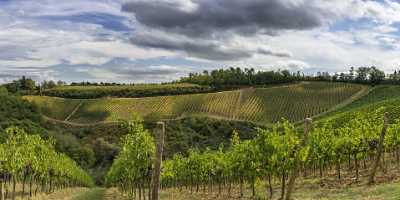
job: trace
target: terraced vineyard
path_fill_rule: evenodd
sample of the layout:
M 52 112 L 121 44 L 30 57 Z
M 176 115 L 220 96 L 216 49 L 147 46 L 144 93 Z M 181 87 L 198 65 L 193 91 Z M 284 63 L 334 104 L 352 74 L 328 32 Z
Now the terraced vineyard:
M 319 121 L 330 120 L 335 120 L 339 124 L 352 118 L 354 114 L 359 111 L 369 113 L 374 111 L 379 108 L 383 108 L 391 114 L 390 119 L 396 119 L 400 118 L 400 86 L 392 85 L 382 85 L 384 86 L 379 86 L 372 88 L 370 92 L 366 95 L 349 104 L 322 117 Z
M 64 120 L 67 115 L 75 109 L 77 109 L 69 119 L 70 122 L 79 123 L 112 122 L 121 119 L 130 119 L 135 112 L 144 117 L 155 115 L 167 119 L 173 119 L 186 116 L 195 115 L 205 115 L 218 118 L 251 121 L 258 123 L 272 123 L 284 118 L 294 122 L 309 116 L 314 116 L 327 111 L 366 92 L 369 87 L 352 84 L 319 82 L 311 82 L 287 86 L 270 88 L 252 88 L 240 90 L 215 93 L 184 95 L 138 98 L 108 98 L 85 100 L 81 100 L 63 99 L 48 97 L 31 96 L 26 98 L 40 106 L 46 116 L 60 120 Z M 58 109 L 63 109 L 62 113 Z

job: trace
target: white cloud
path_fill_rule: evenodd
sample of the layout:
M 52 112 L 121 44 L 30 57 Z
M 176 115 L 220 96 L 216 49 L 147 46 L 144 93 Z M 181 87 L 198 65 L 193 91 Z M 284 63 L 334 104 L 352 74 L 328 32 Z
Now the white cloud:
M 113 66 L 103 66 L 117 58 L 124 58 L 132 63 L 137 60 L 149 61 L 144 65 L 125 65 L 120 69 L 135 71 L 135 67 L 150 71 L 180 71 L 185 74 L 189 67 L 180 63 L 155 63 L 159 57 L 174 58 L 183 58 L 192 62 L 201 61 L 204 66 L 198 66 L 199 71 L 204 68 L 226 66 L 254 67 L 258 69 L 284 69 L 301 70 L 318 69 L 330 71 L 346 71 L 349 66 L 364 66 L 375 65 L 389 71 L 400 65 L 400 40 L 398 23 L 400 23 L 400 2 L 392 0 L 379 1 L 365 0 L 332 0 L 328 1 L 312 0 L 287 0 L 287 4 L 298 4 L 306 2 L 311 6 L 321 8 L 324 19 L 322 26 L 311 30 L 295 31 L 281 31 L 275 34 L 237 34 L 230 32 L 219 35 L 212 35 L 208 38 L 193 38 L 175 33 L 147 29 L 136 22 L 132 14 L 121 12 L 121 0 L 74 0 L 66 1 L 48 0 L 38 1 L 29 0 L 25 1 L 11 1 L 0 8 L 0 70 L 18 74 L 26 73 L 36 77 L 61 78 L 57 71 L 51 68 L 67 65 L 78 74 L 89 75 L 98 80 L 130 79 L 116 69 L 119 63 L 113 63 Z M 99 12 L 122 17 L 121 22 L 135 30 L 130 33 L 108 30 L 100 24 L 75 21 L 64 21 L 50 22 L 39 18 L 43 16 L 64 16 Z M 167 40 L 182 48 L 178 49 L 162 50 L 137 46 L 128 42 L 131 37 L 145 34 Z M 197 8 L 196 1 L 184 0 L 157 0 L 176 4 L 184 12 L 194 12 Z M 141 79 L 136 76 L 135 80 L 143 82 L 150 80 L 169 80 L 180 75 L 175 73 L 157 75 L 148 73 Z M 212 60 L 214 52 L 223 53 L 231 60 Z M 346 26 L 332 30 L 338 21 Z M 197 52 L 187 52 L 188 45 Z M 93 68 L 78 68 L 83 65 Z M 208 47 L 216 52 L 206 51 Z M 25 68 L 36 68 L 29 71 Z

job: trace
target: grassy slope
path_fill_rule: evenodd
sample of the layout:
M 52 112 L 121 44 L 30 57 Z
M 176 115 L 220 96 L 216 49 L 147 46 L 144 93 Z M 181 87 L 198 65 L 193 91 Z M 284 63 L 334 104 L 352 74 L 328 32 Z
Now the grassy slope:
M 155 116 L 163 118 L 172 119 L 186 116 L 201 115 L 224 119 L 231 119 L 243 121 L 250 121 L 262 124 L 275 122 L 283 118 L 289 119 L 291 121 L 298 121 L 307 116 L 313 116 L 327 111 L 350 98 L 365 88 L 359 85 L 336 83 L 313 82 L 281 87 L 249 89 L 225 92 L 202 94 L 170 96 L 139 98 L 110 98 L 87 100 L 82 100 L 83 104 L 79 108 L 77 112 L 71 117 L 70 121 L 77 123 L 91 123 L 104 121 L 108 122 L 120 119 L 130 119 L 133 113 L 138 113 L 144 117 Z M 56 114 L 72 112 L 74 106 L 75 100 L 67 99 L 61 99 L 66 105 L 58 105 L 59 99 L 55 99 L 56 103 L 47 103 L 48 97 L 27 97 L 30 101 L 37 102 L 47 116 L 60 120 L 64 120 L 65 114 Z M 60 108 L 65 110 L 59 111 Z
M 87 191 L 82 193 L 71 200 L 102 200 L 104 196 L 105 192 L 105 189 L 103 188 L 92 188 L 94 189 L 87 190 Z

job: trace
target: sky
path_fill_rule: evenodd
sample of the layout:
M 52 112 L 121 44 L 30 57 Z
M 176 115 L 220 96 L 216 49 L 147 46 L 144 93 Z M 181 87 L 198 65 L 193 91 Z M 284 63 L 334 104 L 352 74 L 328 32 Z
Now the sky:
M 301 70 L 307 73 L 314 73 L 318 71 L 339 72 L 348 71 L 350 67 L 377 66 L 387 72 L 400 68 L 400 1 L 396 0 L 70 0 L 66 1 L 54 0 L 0 0 L 0 84 L 25 75 L 39 81 L 46 80 L 83 81 L 141 83 L 165 82 L 177 79 L 191 72 L 197 72 L 225 67 L 252 67 L 258 70 L 270 70 L 287 69 L 293 71 Z

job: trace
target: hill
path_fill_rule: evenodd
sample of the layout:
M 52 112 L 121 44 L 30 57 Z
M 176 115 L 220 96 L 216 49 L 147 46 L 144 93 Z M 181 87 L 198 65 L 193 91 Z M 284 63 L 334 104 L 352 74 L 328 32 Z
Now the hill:
M 355 84 L 320 82 L 305 82 L 298 84 L 285 86 L 265 88 L 250 88 L 239 90 L 214 93 L 151 97 L 141 98 L 108 98 L 80 100 L 58 98 L 42 96 L 27 96 L 26 99 L 38 105 L 46 116 L 58 120 L 62 120 L 74 123 L 86 124 L 102 122 L 115 122 L 121 119 L 129 120 L 135 112 L 145 118 L 152 118 L 175 119 L 190 116 L 205 115 L 205 116 L 223 119 L 243 121 L 249 121 L 260 124 L 273 123 L 285 118 L 293 122 L 299 121 L 307 117 L 321 114 L 351 102 L 366 92 L 368 87 Z
M 319 121 L 330 120 L 335 120 L 340 124 L 346 121 L 354 116 L 358 112 L 375 112 L 377 109 L 382 108 L 389 112 L 391 121 L 395 120 L 400 118 L 400 107 L 397 105 L 400 105 L 400 86 L 396 85 L 382 85 L 371 88 L 369 92 L 365 95 L 358 99 L 346 105 L 341 108 L 327 114 L 318 119 Z

